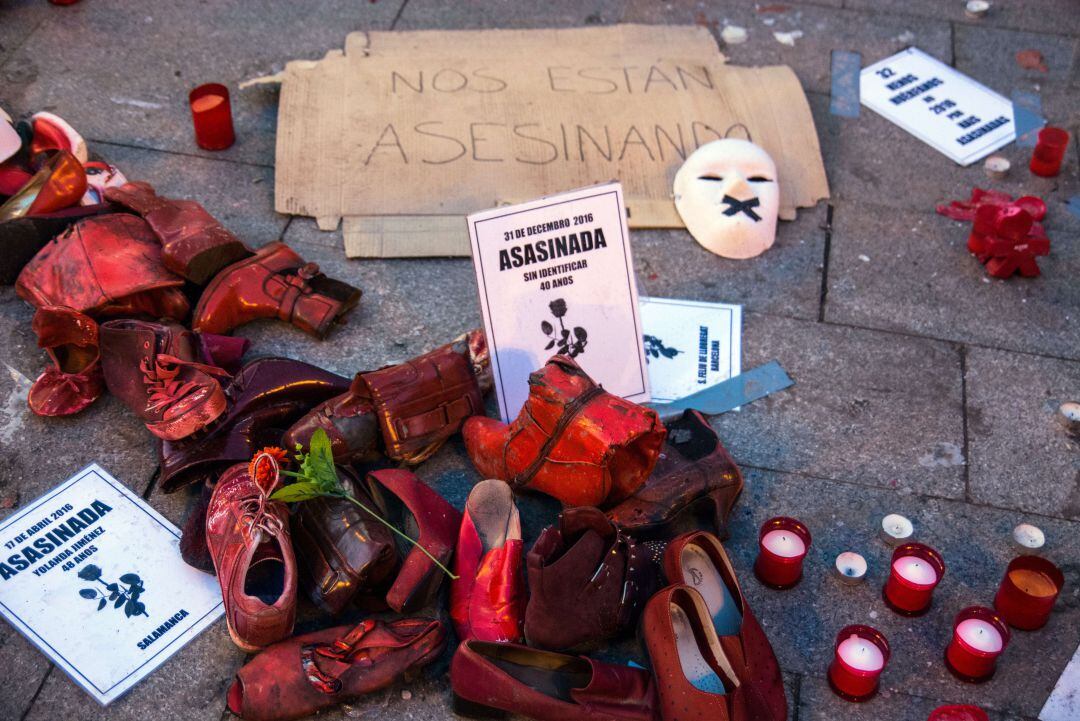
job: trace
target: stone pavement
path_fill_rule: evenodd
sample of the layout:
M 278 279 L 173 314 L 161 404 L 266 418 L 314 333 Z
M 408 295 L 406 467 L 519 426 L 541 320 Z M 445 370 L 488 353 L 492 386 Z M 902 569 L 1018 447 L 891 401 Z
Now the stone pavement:
M 722 49 L 734 64 L 791 64 L 809 94 L 833 192 L 832 199 L 781 225 L 776 246 L 757 260 L 734 262 L 708 255 L 682 231 L 636 231 L 632 239 L 642 294 L 744 303 L 744 368 L 777 358 L 797 382 L 793 388 L 713 421 L 748 477 L 728 548 L 785 671 L 793 720 L 921 721 L 940 702 L 981 702 L 995 720 L 1034 718 L 1080 640 L 1080 455 L 1052 418 L 1060 401 L 1080 398 L 1080 222 L 1063 203 L 1080 190 L 1076 141 L 1059 179 L 1036 179 L 1023 169 L 1029 150 L 1011 146 L 1004 151 L 1016 170 L 999 188 L 1047 197 L 1053 250 L 1038 280 L 988 281 L 966 250 L 962 225 L 934 215 L 933 206 L 988 183 L 979 165 L 964 170 L 865 108 L 857 120 L 828 114 L 830 50 L 855 50 L 869 63 L 913 43 L 1001 92 L 1038 91 L 1050 121 L 1080 131 L 1080 9 L 1075 0 L 996 0 L 984 21 L 966 19 L 962 0 L 827 0 L 773 4 L 640 0 L 551 0 L 547 2 L 400 0 L 133 3 L 122 0 L 88 0 L 64 9 L 40 0 L 0 0 L 0 104 L 15 115 L 45 109 L 60 113 L 88 138 L 92 150 L 168 195 L 196 198 L 244 239 L 256 245 L 281 238 L 366 294 L 347 325 L 321 343 L 276 322 L 243 327 L 257 354 L 287 354 L 345 374 L 413 356 L 479 324 L 475 285 L 468 259 L 347 261 L 336 233 L 321 233 L 310 220 L 276 215 L 272 208 L 276 90 L 265 87 L 236 91 L 238 81 L 279 70 L 290 58 L 319 58 L 354 30 L 570 26 L 621 22 L 705 24 L 717 33 L 728 22 L 749 28 L 749 43 Z M 24 393 L 45 362 L 31 333 L 29 308 L 7 287 L 0 294 L 0 499 L 19 507 L 95 459 L 178 524 L 188 511 L 188 494 L 162 495 L 153 485 L 154 455 L 149 434 L 111 397 L 72 419 L 44 421 L 27 412 Z M 218 623 L 113 706 L 101 709 L 6 624 L 0 624 L 0 719 L 222 720 L 231 673 L 245 660 Z M 1045 529 L 1049 556 L 1066 570 L 1067 587 L 1047 628 L 1037 633 L 1016 632 L 992 683 L 972 687 L 953 680 L 940 661 L 955 612 L 966 605 L 989 602 L 1009 558 L 1009 531 L 1022 520 Z M 873 535 L 880 517 L 891 511 L 912 517 L 919 537 L 941 550 L 949 567 L 930 615 L 911 621 L 890 613 L 879 598 L 889 552 Z M 863 621 L 880 627 L 895 649 L 878 698 L 862 706 L 833 697 L 823 679 L 838 627 Z M 777 514 L 797 515 L 815 534 L 804 583 L 788 593 L 765 590 L 750 575 L 759 523 Z M 324 718 L 449 719 L 445 658 L 425 678 L 325 714 Z M 232 87 L 238 143 L 226 152 L 205 153 L 193 144 L 185 93 L 211 79 Z M 457 441 L 418 470 L 460 508 L 476 476 Z M 835 555 L 850 548 L 866 555 L 871 571 L 863 587 L 842 587 L 828 575 Z M 554 504 L 522 500 L 530 540 L 554 515 Z M 1017 49 L 1040 49 L 1048 72 L 1023 70 L 1013 61 Z M 773 30 L 804 32 L 791 48 L 776 42 Z M 301 631 L 327 622 L 307 607 Z M 638 653 L 628 642 L 610 652 L 621 659 Z

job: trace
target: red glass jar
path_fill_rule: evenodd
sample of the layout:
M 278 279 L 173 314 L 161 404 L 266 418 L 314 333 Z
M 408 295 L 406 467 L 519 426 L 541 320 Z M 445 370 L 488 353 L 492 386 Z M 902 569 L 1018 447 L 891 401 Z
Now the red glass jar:
M 877 693 L 880 676 L 890 656 L 890 648 L 885 636 L 872 627 L 861 625 L 852 625 L 844 628 L 838 633 L 834 649 L 834 658 L 828 670 L 828 679 L 831 689 L 840 697 L 853 702 L 862 702 L 871 698 Z
M 890 565 L 890 576 L 883 589 L 883 597 L 886 604 L 897 613 L 909 616 L 917 616 L 926 613 L 931 606 L 933 591 L 941 580 L 945 572 L 945 565 L 941 556 L 937 551 L 923 544 L 915 543 L 908 543 L 898 546 L 894 551 Z
M 209 83 L 197 87 L 189 93 L 189 104 L 191 108 L 196 140 L 199 147 L 208 150 L 222 150 L 231 146 L 235 140 L 228 87 L 217 83 Z
M 793 587 L 801 580 L 803 562 L 811 543 L 811 535 L 806 526 L 799 521 L 789 517 L 775 517 L 765 522 L 759 531 L 759 553 L 754 566 L 755 575 L 764 585 L 779 590 Z
M 989 717 L 985 711 L 978 707 L 970 705 L 948 705 L 939 707 L 932 711 L 927 721 L 989 721 Z
M 1009 625 L 1022 630 L 1036 630 L 1046 625 L 1056 600 L 1064 584 L 1064 576 L 1060 569 L 1047 559 L 1037 556 L 1019 556 L 1009 564 L 994 601 L 994 607 Z
M 953 637 L 945 652 L 946 667 L 959 679 L 973 683 L 978 683 L 988 680 L 994 675 L 997 659 L 1007 646 L 1011 635 L 1003 619 L 994 610 L 984 607 L 974 606 L 962 610 L 956 617 L 954 622 Z
M 1054 177 L 1059 174 L 1069 140 L 1069 133 L 1061 128 L 1048 126 L 1041 129 L 1038 134 L 1037 140 L 1029 166 L 1030 172 L 1043 177 Z

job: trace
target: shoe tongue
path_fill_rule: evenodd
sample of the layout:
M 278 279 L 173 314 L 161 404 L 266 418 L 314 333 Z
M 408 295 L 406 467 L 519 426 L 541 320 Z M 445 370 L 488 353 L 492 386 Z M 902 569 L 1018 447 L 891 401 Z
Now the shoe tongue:
M 571 544 L 572 540 L 590 530 L 594 532 L 603 539 L 607 541 L 613 539 L 615 535 L 615 529 L 613 525 L 603 512 L 593 507 L 579 507 L 566 510 L 560 515 L 559 520 L 561 533 L 566 543 Z

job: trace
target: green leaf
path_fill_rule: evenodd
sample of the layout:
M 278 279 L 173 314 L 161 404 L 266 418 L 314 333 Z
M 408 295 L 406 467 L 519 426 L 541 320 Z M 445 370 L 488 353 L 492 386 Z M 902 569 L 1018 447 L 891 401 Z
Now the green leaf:
M 288 503 L 304 501 L 319 497 L 324 495 L 317 484 L 309 481 L 302 481 L 285 486 L 272 493 L 270 499 Z

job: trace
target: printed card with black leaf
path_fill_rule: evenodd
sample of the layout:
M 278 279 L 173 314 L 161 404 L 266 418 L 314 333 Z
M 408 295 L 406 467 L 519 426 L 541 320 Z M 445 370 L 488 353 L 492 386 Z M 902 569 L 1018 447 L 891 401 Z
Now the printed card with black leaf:
M 640 304 L 644 331 L 643 346 L 647 360 L 653 401 L 658 403 L 675 401 L 741 373 L 741 306 L 728 304 L 648 297 L 641 297 Z
M 29 503 L 0 522 L 0 614 L 103 706 L 115 700 L 177 652 L 223 614 L 223 603 L 216 579 L 185 564 L 179 553 L 179 530 L 97 464 L 92 464 L 47 494 Z
M 550 357 L 559 354 L 570 357 L 609 392 L 640 403 L 650 399 L 648 366 L 641 340 L 642 328 L 621 184 L 609 183 L 551 196 L 540 200 L 476 213 L 468 217 L 473 259 L 501 417 L 506 423 L 516 417 L 528 395 L 528 375 L 543 366 Z

